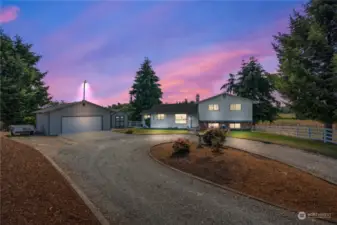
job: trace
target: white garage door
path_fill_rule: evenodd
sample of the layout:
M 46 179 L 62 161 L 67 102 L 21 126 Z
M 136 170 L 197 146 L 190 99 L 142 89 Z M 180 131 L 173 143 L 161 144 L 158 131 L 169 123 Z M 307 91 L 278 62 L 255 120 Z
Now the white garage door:
M 98 131 L 102 130 L 102 117 L 96 116 L 98 117 L 62 117 L 62 133 L 65 134 L 83 132 L 94 131 Z

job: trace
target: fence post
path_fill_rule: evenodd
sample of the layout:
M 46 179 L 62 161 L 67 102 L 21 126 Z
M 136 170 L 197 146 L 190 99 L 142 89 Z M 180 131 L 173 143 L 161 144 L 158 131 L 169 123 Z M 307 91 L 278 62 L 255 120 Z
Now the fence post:
M 299 133 L 299 125 L 297 123 L 296 130 L 296 137 L 298 137 Z
M 310 140 L 311 138 L 311 129 L 312 128 L 308 127 L 308 134 Z
M 327 141 L 327 135 L 326 128 L 323 128 L 323 142 L 326 143 Z

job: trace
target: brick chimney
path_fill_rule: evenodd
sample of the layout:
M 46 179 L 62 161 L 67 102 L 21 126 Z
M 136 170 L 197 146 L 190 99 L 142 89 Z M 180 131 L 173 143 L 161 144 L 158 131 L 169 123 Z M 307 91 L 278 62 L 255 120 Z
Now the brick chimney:
M 198 94 L 196 94 L 196 103 L 199 103 L 200 99 L 200 95 Z

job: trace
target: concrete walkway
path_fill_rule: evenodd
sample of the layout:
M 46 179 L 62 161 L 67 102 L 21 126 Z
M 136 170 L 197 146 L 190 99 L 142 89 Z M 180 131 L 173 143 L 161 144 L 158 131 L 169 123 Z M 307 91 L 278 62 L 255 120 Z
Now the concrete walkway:
M 39 144 L 42 140 L 38 141 L 31 139 L 40 151 L 52 158 L 82 190 L 104 215 L 111 224 L 155 224 L 170 224 L 174 225 L 185 224 L 222 224 L 231 225 L 241 224 L 264 225 L 293 224 L 327 224 L 320 221 L 314 221 L 310 219 L 303 221 L 298 220 L 296 213 L 288 212 L 248 198 L 214 187 L 162 166 L 150 159 L 147 154 L 150 147 L 156 144 L 182 137 L 182 135 L 164 136 L 166 135 L 143 136 L 127 135 L 108 132 L 95 132 L 55 138 Z M 235 139 L 228 139 L 230 145 L 240 145 L 252 147 L 257 151 L 262 146 L 258 143 Z M 185 136 L 194 140 L 194 136 Z M 59 149 L 55 148 L 56 144 Z
M 329 181 L 333 183 L 337 184 L 337 160 L 320 155 L 289 147 L 273 144 L 266 144 L 261 142 L 242 139 L 232 138 L 228 138 L 226 145 L 243 150 L 261 155 L 266 157 L 280 161 L 308 172 L 316 176 L 320 177 Z

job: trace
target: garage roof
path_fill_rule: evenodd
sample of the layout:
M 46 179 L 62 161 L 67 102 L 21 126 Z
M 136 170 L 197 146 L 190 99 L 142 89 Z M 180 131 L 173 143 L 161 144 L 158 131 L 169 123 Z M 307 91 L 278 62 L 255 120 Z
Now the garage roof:
M 81 103 L 82 104 L 83 102 L 94 105 L 98 107 L 102 108 L 110 112 L 112 111 L 104 107 L 100 106 L 88 101 L 77 101 L 79 102 L 65 103 L 53 106 L 49 106 L 49 107 L 38 110 L 33 113 L 45 113 L 55 111 L 68 107 Z

